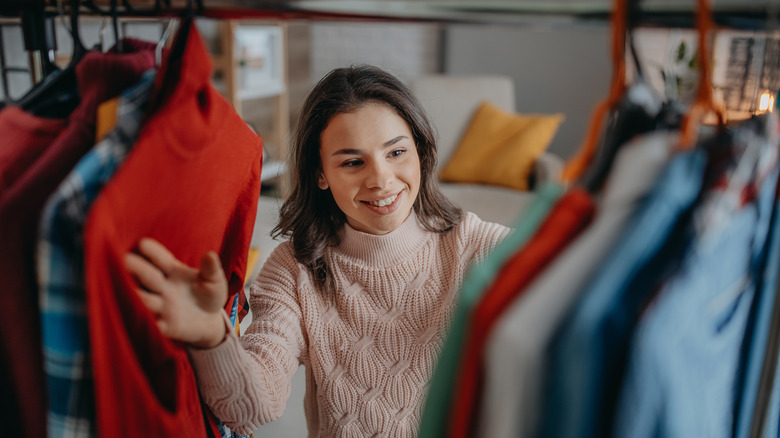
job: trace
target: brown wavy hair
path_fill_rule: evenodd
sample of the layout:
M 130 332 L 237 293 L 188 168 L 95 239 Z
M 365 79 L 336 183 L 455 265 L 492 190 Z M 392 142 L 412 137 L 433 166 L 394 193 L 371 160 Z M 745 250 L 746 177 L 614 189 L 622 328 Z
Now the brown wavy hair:
M 334 116 L 355 111 L 368 103 L 381 103 L 393 109 L 410 127 L 420 160 L 421 170 L 421 185 L 413 208 L 423 226 L 432 232 L 447 232 L 461 221 L 463 213 L 440 192 L 436 175 L 437 149 L 434 131 L 419 101 L 405 84 L 388 72 L 368 64 L 333 69 L 317 83 L 309 93 L 303 105 L 291 147 L 290 165 L 292 170 L 291 193 L 281 207 L 279 223 L 272 232 L 273 237 L 288 236 L 291 242 L 296 259 L 310 271 L 316 284 L 332 289 L 332 280 L 323 257 L 325 250 L 340 243 L 339 232 L 346 222 L 346 217 L 336 204 L 330 191 L 320 189 L 317 183 L 322 171 L 320 156 L 320 141 L 322 132 Z

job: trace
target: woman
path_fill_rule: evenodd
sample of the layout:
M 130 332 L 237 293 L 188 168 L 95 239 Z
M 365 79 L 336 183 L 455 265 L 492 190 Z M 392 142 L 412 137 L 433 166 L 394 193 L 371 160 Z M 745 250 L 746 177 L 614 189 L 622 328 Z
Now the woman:
M 416 436 L 425 395 L 465 271 L 486 256 L 508 231 L 507 227 L 481 221 L 475 214 L 462 212 L 440 194 L 435 173 L 437 157 L 433 131 L 418 100 L 401 81 L 377 67 L 361 66 L 333 70 L 312 89 L 303 107 L 294 142 L 292 168 L 296 172 L 291 195 L 283 205 L 275 235 L 290 238 L 275 249 L 252 284 L 249 298 L 253 319 L 240 341 L 230 328 L 222 309 L 227 297 L 226 281 L 215 253 L 205 255 L 198 270 L 184 265 L 158 243 L 146 238 L 139 243 L 139 254 L 127 254 L 126 265 L 143 287 L 138 294 L 156 316 L 160 330 L 173 339 L 189 344 L 201 394 L 216 416 L 238 433 L 248 433 L 283 414 L 292 376 L 300 365 L 306 366 L 305 409 L 310 436 Z

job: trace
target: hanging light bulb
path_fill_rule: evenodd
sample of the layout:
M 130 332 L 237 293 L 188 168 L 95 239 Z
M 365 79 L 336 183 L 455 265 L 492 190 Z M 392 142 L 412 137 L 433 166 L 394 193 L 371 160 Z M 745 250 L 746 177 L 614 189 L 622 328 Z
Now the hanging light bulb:
M 766 111 L 772 112 L 774 108 L 774 95 L 769 90 L 765 90 L 761 95 L 759 99 L 759 103 L 758 110 L 760 112 L 768 112 Z

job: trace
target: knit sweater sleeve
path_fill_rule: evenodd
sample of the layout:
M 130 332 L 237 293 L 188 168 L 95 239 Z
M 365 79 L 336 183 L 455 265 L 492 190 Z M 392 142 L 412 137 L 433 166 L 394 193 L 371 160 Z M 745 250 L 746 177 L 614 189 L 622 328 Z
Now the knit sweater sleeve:
M 508 227 L 495 223 L 483 221 L 475 213 L 467 212 L 459 228 L 459 232 L 458 237 L 461 242 L 459 246 L 464 249 L 461 257 L 469 258 L 472 264 L 481 263 L 500 241 L 508 235 L 510 231 Z
M 203 399 L 219 419 L 237 433 L 244 434 L 252 433 L 261 425 L 279 418 L 282 414 L 290 394 L 292 377 L 301 364 L 307 348 L 303 327 L 303 317 L 297 297 L 299 269 L 288 244 L 281 244 L 271 254 L 260 273 L 250 287 L 250 304 L 252 312 L 252 322 L 240 340 L 231 329 L 225 341 L 214 349 L 202 350 L 191 349 L 190 353 Z

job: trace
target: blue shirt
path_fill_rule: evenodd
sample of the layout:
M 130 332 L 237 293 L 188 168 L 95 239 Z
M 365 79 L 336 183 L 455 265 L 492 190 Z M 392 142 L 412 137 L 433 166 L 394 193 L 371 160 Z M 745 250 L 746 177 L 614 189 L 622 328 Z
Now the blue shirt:
M 763 256 L 771 221 L 778 172 L 776 168 L 764 182 L 755 201 L 730 211 L 719 219 L 710 209 L 698 207 L 694 219 L 697 235 L 677 274 L 667 281 L 637 327 L 632 344 L 626 374 L 615 417 L 614 436 L 631 438 L 665 436 L 725 438 L 732 436 L 735 403 L 741 355 L 750 313 L 763 268 Z M 706 206 L 713 206 L 724 199 L 725 193 L 718 189 L 704 198 Z
M 581 300 L 574 307 L 571 314 L 559 328 L 549 348 L 549 368 L 545 405 L 541 426 L 542 436 L 560 437 L 603 436 L 597 431 L 605 425 L 599 423 L 603 418 L 601 411 L 604 405 L 606 382 L 615 377 L 613 371 L 620 366 L 631 331 L 645 299 L 653 290 L 652 284 L 673 261 L 667 259 L 667 253 L 673 253 L 675 248 L 664 248 L 668 243 L 679 242 L 679 225 L 685 215 L 692 207 L 701 189 L 707 156 L 699 149 L 679 155 L 671 161 L 646 199 L 626 225 L 618 242 L 580 294 Z

